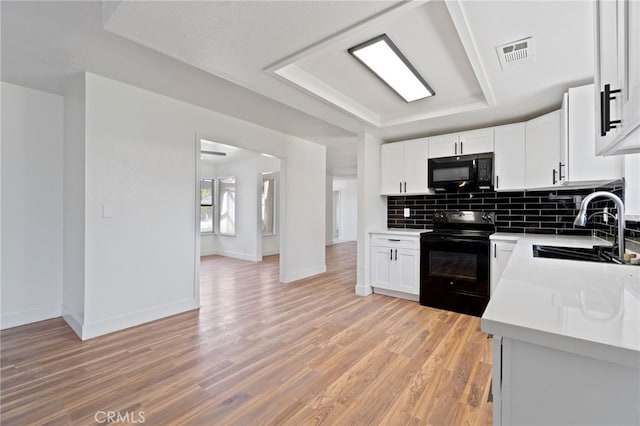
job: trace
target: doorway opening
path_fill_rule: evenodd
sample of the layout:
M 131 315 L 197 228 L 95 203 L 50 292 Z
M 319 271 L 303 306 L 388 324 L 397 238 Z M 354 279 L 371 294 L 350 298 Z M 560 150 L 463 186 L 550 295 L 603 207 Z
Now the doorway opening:
M 197 139 L 198 158 L 197 177 L 197 197 L 199 201 L 196 235 L 197 245 L 197 276 L 201 276 L 200 265 L 208 256 L 215 256 L 236 259 L 239 267 L 245 262 L 262 262 L 264 256 L 269 256 L 269 262 L 273 264 L 278 276 L 280 268 L 280 245 L 283 226 L 280 211 L 283 206 L 284 192 L 281 183 L 281 172 L 283 160 L 271 155 L 207 139 Z

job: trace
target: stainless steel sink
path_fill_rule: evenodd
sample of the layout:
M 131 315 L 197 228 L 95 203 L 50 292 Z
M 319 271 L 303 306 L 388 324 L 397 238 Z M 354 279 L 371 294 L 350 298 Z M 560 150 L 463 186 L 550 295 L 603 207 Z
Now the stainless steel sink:
M 609 246 L 596 246 L 589 248 L 552 246 L 542 245 L 533 245 L 533 256 L 535 257 L 582 261 L 612 263 L 623 263 L 613 255 L 613 248 Z

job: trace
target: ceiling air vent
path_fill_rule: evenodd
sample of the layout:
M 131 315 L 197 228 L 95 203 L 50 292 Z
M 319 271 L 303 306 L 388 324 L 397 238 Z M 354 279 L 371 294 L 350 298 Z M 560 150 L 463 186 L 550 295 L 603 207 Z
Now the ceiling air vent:
M 532 36 L 524 39 L 520 40 L 496 47 L 500 63 L 503 70 L 514 65 L 527 62 L 533 62 L 535 59 L 535 44 Z

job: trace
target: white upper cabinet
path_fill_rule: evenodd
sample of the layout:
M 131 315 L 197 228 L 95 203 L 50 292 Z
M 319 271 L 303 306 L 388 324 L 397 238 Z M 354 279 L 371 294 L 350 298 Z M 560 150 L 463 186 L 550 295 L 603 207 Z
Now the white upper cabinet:
M 625 220 L 640 221 L 640 154 L 630 154 L 624 156 L 625 194 L 624 192 L 625 215 Z M 640 134 L 636 134 L 636 138 L 640 139 Z
M 429 138 L 429 158 L 436 158 L 447 157 L 456 155 L 460 155 L 458 151 L 459 133 L 455 133 L 453 134 L 449 134 L 443 135 L 433 136 Z
M 525 123 L 517 123 L 515 124 L 495 127 L 494 132 L 494 161 L 495 177 L 494 186 L 497 191 L 516 190 L 523 190 L 525 187 Z
M 525 150 L 526 154 L 525 165 L 525 183 L 527 188 L 542 188 L 552 186 L 558 184 L 558 167 L 560 158 L 561 116 L 561 111 L 557 110 L 526 122 L 525 127 Z
M 402 191 L 402 184 L 404 180 L 404 167 L 403 163 L 404 159 L 404 146 L 400 143 L 389 143 L 381 145 L 381 194 L 400 194 Z
M 424 194 L 429 193 L 428 186 L 428 137 L 406 141 L 384 144 L 381 147 L 381 187 L 380 194 L 385 195 Z
M 492 152 L 494 148 L 494 141 L 493 128 L 486 128 L 456 133 L 434 136 L 429 138 L 429 158 L 435 158 Z
M 595 108 L 593 95 L 594 85 L 591 84 L 570 89 L 564 96 L 562 107 L 562 124 L 560 158 L 558 166 L 558 180 L 561 185 L 578 182 L 594 182 L 620 179 L 622 175 L 622 158 L 618 156 L 610 156 L 604 157 L 595 155 Z
M 480 129 L 467 131 L 460 133 L 459 140 L 459 154 L 463 155 L 472 154 L 485 153 L 494 151 L 494 128 L 486 128 L 484 129 Z
M 640 152 L 640 143 L 637 138 L 629 137 L 631 133 L 640 131 L 640 3 L 636 0 L 597 0 L 595 4 L 595 57 L 596 61 L 594 78 L 595 86 L 594 94 L 596 117 L 596 153 L 602 155 L 622 154 L 636 152 Z

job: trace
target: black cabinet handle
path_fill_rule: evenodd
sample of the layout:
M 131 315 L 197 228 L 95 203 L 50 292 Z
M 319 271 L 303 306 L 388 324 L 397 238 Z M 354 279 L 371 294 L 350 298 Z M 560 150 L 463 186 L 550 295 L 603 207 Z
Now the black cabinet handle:
M 393 260 L 393 249 L 390 249 L 390 260 Z
M 602 90 L 600 93 L 600 111 L 601 115 L 600 119 L 601 123 L 601 135 L 602 137 L 606 136 L 607 131 L 606 126 L 605 124 L 607 120 L 606 117 L 607 115 L 605 109 L 605 94 Z
M 407 192 L 406 187 L 406 180 L 404 183 L 404 193 L 406 193 Z
M 393 242 L 399 242 L 402 240 L 398 239 L 388 239 L 388 241 Z
M 397 262 L 397 249 L 395 249 L 395 259 Z
M 399 192 L 402 193 L 402 182 L 400 182 L 399 185 L 400 185 Z
M 552 184 L 555 185 L 556 183 L 556 176 L 557 172 L 556 169 L 553 169 L 552 172 Z
M 463 154 L 463 143 L 464 142 L 460 141 L 460 154 Z
M 495 242 L 494 245 L 494 250 L 493 257 L 496 258 L 497 254 L 496 255 L 497 251 L 497 248 Z
M 563 176 L 562 173 L 562 167 L 565 165 L 560 162 L 559 161 L 558 176 L 558 180 L 562 180 L 563 179 L 567 177 L 565 176 Z
M 499 176 L 496 176 L 496 189 L 499 188 Z
M 606 136 L 606 133 L 610 131 L 613 128 L 617 127 L 616 125 L 622 122 L 619 120 L 611 120 L 611 115 L 610 104 L 611 100 L 615 99 L 616 97 L 611 95 L 613 94 L 620 93 L 620 89 L 611 90 L 609 84 L 604 84 L 604 92 L 601 92 L 601 98 L 600 96 L 601 106 L 601 136 Z
M 457 155 L 457 142 L 454 142 L 454 154 Z

